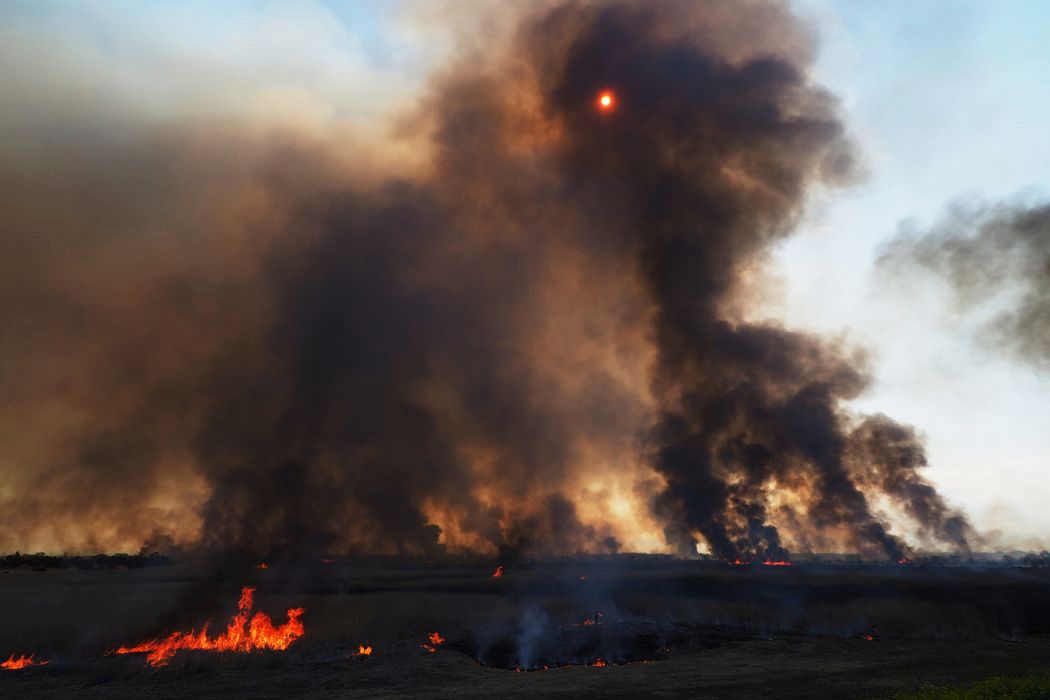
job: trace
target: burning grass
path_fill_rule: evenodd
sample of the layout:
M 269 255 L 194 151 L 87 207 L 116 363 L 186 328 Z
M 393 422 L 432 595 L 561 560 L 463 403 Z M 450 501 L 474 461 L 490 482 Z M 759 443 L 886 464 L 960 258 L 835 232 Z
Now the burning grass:
M 34 659 L 33 653 L 27 656 L 23 654 L 16 659 L 13 653 L 8 659 L 0 664 L 0 668 L 7 670 L 19 670 L 33 666 L 39 666 L 48 664 L 49 662 L 45 660 L 38 661 Z
M 428 643 L 421 644 L 421 647 L 429 652 L 434 653 L 436 652 L 438 647 L 444 644 L 447 640 L 438 632 L 431 632 L 428 636 Z
M 288 622 L 275 627 L 270 617 L 264 613 L 258 612 L 251 616 L 254 588 L 243 587 L 238 605 L 238 612 L 230 621 L 225 632 L 215 637 L 208 637 L 208 624 L 199 633 L 193 630 L 185 633 L 176 632 L 166 637 L 152 640 L 130 647 L 121 646 L 112 652 L 118 655 L 138 653 L 144 653 L 148 664 L 155 667 L 164 665 L 180 650 L 188 649 L 218 652 L 235 652 L 246 653 L 257 649 L 284 650 L 303 635 L 305 630 L 300 618 L 304 612 L 304 608 L 292 608 L 287 611 Z
M 311 568 L 310 578 L 285 576 L 292 568 L 273 563 L 265 578 L 292 598 L 264 608 L 270 613 L 301 604 L 310 609 L 309 631 L 279 655 L 170 653 L 159 673 L 143 659 L 102 658 L 118 645 L 202 623 L 207 617 L 185 617 L 192 610 L 221 605 L 234 583 L 213 583 L 197 570 L 160 568 L 131 572 L 22 572 L 0 577 L 0 590 L 13 609 L 0 634 L 2 648 L 30 652 L 52 661 L 45 671 L 0 671 L 0 697 L 27 697 L 60 687 L 48 697 L 72 696 L 81 687 L 111 682 L 119 697 L 184 697 L 218 679 L 253 687 L 243 697 L 298 696 L 315 683 L 347 690 L 347 697 L 371 698 L 382 694 L 439 697 L 514 697 L 568 694 L 570 685 L 582 696 L 646 694 L 690 688 L 700 695 L 720 672 L 733 676 L 725 697 L 757 697 L 756 663 L 775 674 L 794 666 L 798 698 L 813 696 L 803 680 L 840 662 L 855 684 L 855 696 L 872 697 L 915 686 L 923 678 L 939 683 L 973 681 L 995 674 L 1024 674 L 1040 668 L 1031 660 L 1050 646 L 1034 635 L 1050 632 L 1050 573 L 1040 570 L 974 571 L 923 566 L 817 567 L 801 559 L 793 567 L 772 569 L 755 560 L 750 568 L 670 562 L 658 566 L 618 560 L 515 565 L 508 580 L 492 581 L 493 567 L 485 561 L 463 568 L 413 562 L 355 561 L 350 575 L 344 565 Z M 205 635 L 213 647 L 228 634 L 228 615 L 220 615 Z M 242 638 L 249 637 L 254 608 L 235 609 Z M 173 614 L 180 616 L 158 627 L 137 627 Z M 920 676 L 903 658 L 926 663 Z M 855 665 L 868 664 L 862 679 Z

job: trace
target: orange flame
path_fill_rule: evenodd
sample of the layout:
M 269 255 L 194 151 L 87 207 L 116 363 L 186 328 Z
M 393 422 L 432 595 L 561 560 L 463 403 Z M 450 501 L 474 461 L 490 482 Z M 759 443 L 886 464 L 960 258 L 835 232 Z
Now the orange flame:
M 258 564 L 256 568 L 259 569 L 268 569 L 269 567 L 267 563 L 265 562 L 261 562 L 263 563 Z
M 584 620 L 580 623 L 574 626 L 590 626 L 594 625 L 601 624 L 601 619 L 603 616 L 601 612 L 596 612 L 594 618 L 589 618 Z
M 792 562 L 784 560 L 770 560 L 768 559 L 762 562 L 764 566 L 776 566 L 778 567 L 791 566 L 794 564 Z
M 357 656 L 370 656 L 373 652 L 373 647 L 370 645 L 359 645 L 359 650 L 352 655 Z
M 503 566 L 501 565 L 496 567 L 495 571 L 493 572 L 492 577 L 496 578 L 504 576 L 503 575 Z
M 599 658 L 592 664 L 592 666 L 599 667 L 603 667 L 607 666 L 607 664 L 603 659 Z
M 0 668 L 8 670 L 17 670 L 29 667 L 35 665 L 46 665 L 49 661 L 35 661 L 32 654 L 28 656 L 22 655 L 17 659 L 12 654 L 7 661 L 0 663 Z
M 597 99 L 597 103 L 600 110 L 605 111 L 611 110 L 615 105 L 616 100 L 614 95 L 610 90 L 605 90 L 600 93 Z
M 437 647 L 445 643 L 446 639 L 441 636 L 439 632 L 432 632 L 428 634 L 429 644 L 422 644 L 421 647 L 434 654 L 437 650 Z
M 733 565 L 737 566 L 741 566 L 750 565 L 750 561 L 744 560 L 738 558 L 733 561 L 734 562 L 729 562 Z
M 253 600 L 254 587 L 243 587 L 238 606 L 238 613 L 232 618 L 223 634 L 213 638 L 208 637 L 206 625 L 198 634 L 195 630 L 185 633 L 176 632 L 164 638 L 148 641 L 132 647 L 119 647 L 114 654 L 147 653 L 147 664 L 154 666 L 164 666 L 179 649 L 194 649 L 221 652 L 239 652 L 244 653 L 257 649 L 284 650 L 304 634 L 304 627 L 299 618 L 305 612 L 304 608 L 292 608 L 287 611 L 288 621 L 276 628 L 267 614 L 258 611 L 248 622 Z

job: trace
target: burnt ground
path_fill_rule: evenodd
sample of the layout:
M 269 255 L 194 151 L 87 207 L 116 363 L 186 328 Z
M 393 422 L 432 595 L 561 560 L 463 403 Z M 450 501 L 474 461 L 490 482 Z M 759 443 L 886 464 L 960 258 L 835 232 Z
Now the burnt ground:
M 1020 675 L 1050 668 L 1050 569 L 800 564 L 790 568 L 740 567 L 652 558 L 609 558 L 513 565 L 498 579 L 484 563 L 372 559 L 308 565 L 273 562 L 269 569 L 212 569 L 172 566 L 94 571 L 0 571 L 0 598 L 3 602 L 0 655 L 34 653 L 51 663 L 19 671 L 0 671 L 0 697 L 282 697 L 677 697 L 742 698 L 767 697 L 876 698 L 925 683 L 965 683 L 993 675 Z M 212 632 L 224 629 L 243 584 L 256 586 L 256 607 L 282 623 L 286 607 L 305 606 L 306 635 L 285 652 L 256 652 L 248 655 L 182 651 L 165 667 L 153 670 L 140 655 L 108 656 L 106 650 L 213 620 Z M 420 647 L 435 630 L 447 640 L 433 654 Z M 350 657 L 360 643 L 375 647 L 371 658 Z

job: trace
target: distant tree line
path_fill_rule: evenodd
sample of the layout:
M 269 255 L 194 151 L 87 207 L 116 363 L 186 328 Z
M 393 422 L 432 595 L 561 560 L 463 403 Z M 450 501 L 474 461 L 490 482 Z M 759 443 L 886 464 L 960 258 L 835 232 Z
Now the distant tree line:
M 1050 552 L 1046 551 L 1039 553 L 1031 553 L 1026 555 L 1020 559 L 1021 565 L 1031 567 L 1046 568 L 1050 568 Z
M 29 568 L 35 571 L 43 571 L 51 569 L 68 569 L 73 568 L 84 570 L 126 568 L 130 569 L 157 566 L 166 566 L 172 563 L 170 558 L 155 552 L 148 554 L 142 553 L 133 555 L 124 553 L 110 554 L 98 554 L 89 556 L 51 555 L 43 553 L 26 554 L 16 553 L 0 556 L 0 569 L 8 569 Z

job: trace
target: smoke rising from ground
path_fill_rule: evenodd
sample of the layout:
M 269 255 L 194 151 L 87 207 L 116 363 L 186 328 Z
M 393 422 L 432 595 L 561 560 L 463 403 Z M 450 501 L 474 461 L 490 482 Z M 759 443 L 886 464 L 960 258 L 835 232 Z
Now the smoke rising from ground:
M 395 124 L 424 155 L 392 166 L 362 140 L 293 129 L 269 130 L 191 119 L 179 124 L 83 127 L 74 120 L 4 161 L 1 305 L 4 313 L 0 467 L 7 476 L 0 548 L 38 541 L 83 550 L 132 542 L 262 558 L 348 551 L 432 553 L 448 548 L 514 555 L 663 547 L 692 554 L 698 542 L 720 556 L 785 556 L 789 548 L 842 548 L 897 558 L 908 548 L 875 502 L 886 499 L 902 512 L 918 542 L 965 548 L 973 533 L 922 477 L 924 451 L 914 431 L 885 417 L 854 417 L 846 406 L 868 383 L 862 356 L 803 333 L 735 319 L 742 276 L 797 224 L 810 189 L 849 182 L 854 154 L 832 97 L 806 78 L 813 45 L 805 29 L 778 3 L 564 3 L 519 20 L 509 51 L 489 46 L 440 72 L 417 107 Z M 617 93 L 617 109 L 603 114 L 594 103 L 603 88 Z

